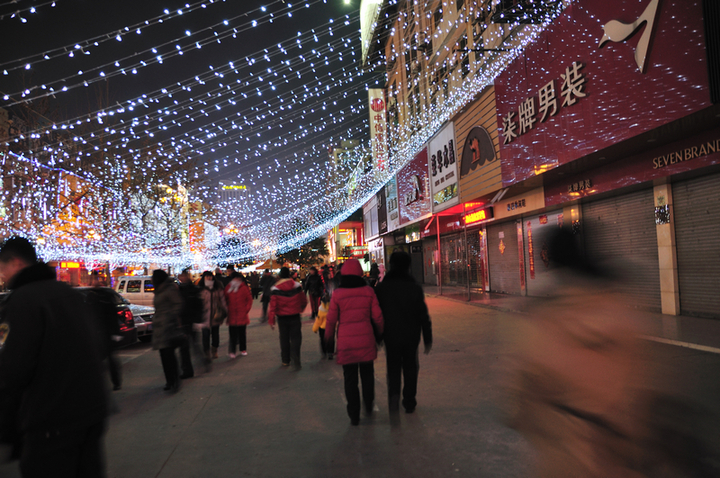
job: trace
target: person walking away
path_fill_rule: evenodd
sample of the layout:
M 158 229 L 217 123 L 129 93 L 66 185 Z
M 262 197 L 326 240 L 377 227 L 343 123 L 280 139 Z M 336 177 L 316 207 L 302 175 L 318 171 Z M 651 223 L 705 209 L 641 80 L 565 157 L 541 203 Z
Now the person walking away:
M 374 361 L 378 355 L 376 342 L 380 342 L 384 328 L 383 315 L 375 293 L 366 283 L 362 276 L 363 272 L 358 259 L 350 259 L 344 263 L 342 270 L 342 278 L 339 286 L 334 292 L 330 302 L 326 325 L 325 338 L 329 350 L 333 350 L 335 334 L 337 329 L 337 362 L 343 366 L 344 385 L 347 402 L 347 412 L 353 425 L 359 425 L 361 405 L 358 384 L 358 371 L 362 385 L 362 392 L 366 413 L 371 414 L 373 409 L 374 395 Z
M 0 321 L 0 444 L 0 454 L 7 455 L 11 449 L 15 459 L 19 458 L 20 474 L 25 478 L 68 477 L 105 477 L 105 464 L 103 438 L 108 408 L 107 403 L 106 380 L 103 375 L 97 338 L 90 312 L 79 292 L 56 279 L 54 270 L 38 260 L 33 245 L 25 238 L 14 237 L 7 240 L 0 249 L 0 279 L 12 290 L 4 304 Z
M 200 289 L 193 284 L 189 269 L 184 269 L 179 276 L 179 291 L 183 301 L 183 306 L 181 312 L 181 321 L 182 329 L 186 336 L 186 342 L 180 347 L 181 367 L 182 373 L 180 377 L 182 379 L 190 378 L 194 376 L 194 368 L 191 356 L 191 350 L 197 362 L 203 362 L 206 372 L 210 371 L 211 363 L 203 353 L 198 341 L 198 330 L 201 330 L 203 310 L 203 301 L 200 295 Z
M 329 308 L 329 304 L 325 296 L 323 299 L 319 307 L 317 316 L 314 323 L 313 328 L 313 333 L 319 333 L 321 354 L 323 359 L 328 358 L 332 360 L 333 356 L 332 352 L 328 354 L 328 348 L 325 339 L 325 335 L 327 315 Z
M 266 269 L 263 276 L 260 280 L 260 286 L 263 292 L 261 300 L 263 308 L 262 309 L 262 314 L 260 322 L 263 323 L 267 321 L 267 313 L 271 297 L 271 291 L 272 287 L 276 281 L 269 269 Z
M 184 338 L 180 317 L 183 303 L 178 286 L 169 279 L 168 274 L 163 270 L 157 269 L 152 272 L 152 282 L 155 288 L 153 304 L 155 308 L 153 323 L 152 348 L 159 351 L 166 382 L 164 391 L 178 392 L 180 385 L 180 379 L 178 371 L 178 364 L 175 349 L 181 346 Z
M 387 365 L 388 405 L 391 412 L 399 412 L 399 407 L 402 379 L 404 379 L 402 390 L 402 405 L 407 413 L 413 413 L 417 405 L 416 397 L 419 367 L 418 349 L 421 335 L 424 343 L 424 353 L 428 354 L 432 347 L 432 327 L 422 288 L 411 275 L 411 259 L 409 254 L 399 251 L 391 255 L 389 263 L 390 269 L 385 276 L 383 281 L 378 283 L 375 289 L 385 321 L 384 339 Z
M 260 278 L 257 272 L 253 271 L 250 276 L 250 284 L 252 295 L 253 300 L 259 298 L 260 286 Z
M 319 304 L 324 291 L 323 281 L 316 267 L 311 267 L 310 272 L 306 279 L 304 287 L 305 292 L 308 294 L 312 313 L 311 319 L 315 319 L 317 317 Z
M 221 282 L 215 279 L 211 271 L 204 271 L 201 282 L 201 296 L 203 300 L 203 322 L 202 331 L 203 349 L 207 357 L 213 359 L 218 359 L 219 335 L 219 328 L 222 324 L 227 316 L 227 305 L 224 292 L 224 288 Z
M 377 263 L 373 262 L 371 265 L 369 273 L 369 284 L 371 287 L 375 287 L 379 281 L 380 272 L 379 267 Z
M 300 315 L 307 305 L 307 299 L 300 284 L 290 278 L 290 271 L 287 267 L 283 267 L 280 272 L 280 279 L 272 286 L 268 314 L 268 323 L 274 331 L 276 315 L 278 325 L 281 350 L 282 366 L 290 366 L 291 360 L 295 370 L 301 370 L 300 352 L 302 339 Z
M 113 387 L 113 391 L 117 391 L 121 389 L 121 364 L 114 353 L 115 345 L 117 341 L 123 339 L 120 335 L 120 324 L 118 318 L 117 309 L 112 292 L 101 284 L 97 271 L 93 271 L 91 275 L 91 288 L 88 294 L 87 301 L 93 313 L 96 322 L 96 326 L 100 333 L 100 346 L 101 358 L 107 365 Z
M 252 307 L 252 300 L 251 293 L 240 273 L 235 272 L 231 280 L 225 289 L 225 294 L 228 308 L 229 342 L 228 356 L 232 359 L 236 358 L 236 347 L 239 347 L 240 356 L 247 356 L 246 331 L 247 326 L 250 322 L 249 317 L 249 313 Z

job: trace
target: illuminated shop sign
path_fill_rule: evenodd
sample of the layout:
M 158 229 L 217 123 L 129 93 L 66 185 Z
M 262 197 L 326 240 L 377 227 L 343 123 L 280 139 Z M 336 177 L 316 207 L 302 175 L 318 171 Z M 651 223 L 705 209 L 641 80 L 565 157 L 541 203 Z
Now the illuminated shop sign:
M 481 210 L 469 213 L 464 216 L 464 220 L 466 225 L 472 224 L 491 219 L 493 218 L 493 210 L 492 206 Z

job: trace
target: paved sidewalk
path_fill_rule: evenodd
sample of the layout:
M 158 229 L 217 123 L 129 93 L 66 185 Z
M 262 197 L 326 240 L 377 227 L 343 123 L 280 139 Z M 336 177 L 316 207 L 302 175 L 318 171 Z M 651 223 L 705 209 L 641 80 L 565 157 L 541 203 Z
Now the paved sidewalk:
M 672 345 L 691 348 L 707 352 L 720 354 L 720 319 L 707 319 L 684 316 L 674 316 L 643 311 L 637 311 L 637 317 L 644 331 L 644 338 Z M 522 310 L 530 310 L 533 303 L 541 303 L 546 299 L 535 297 L 524 297 L 492 293 L 481 293 L 472 288 L 468 302 L 468 292 L 466 288 L 442 286 L 442 296 L 437 286 L 431 286 L 423 285 L 427 297 L 435 297 L 499 311 L 512 313 Z
M 222 326 L 220 354 L 213 371 L 185 381 L 176 396 L 161 391 L 164 383 L 159 355 L 144 343 L 122 351 L 124 382 L 122 391 L 112 393 L 122 410 L 110 419 L 106 442 L 109 478 L 160 477 L 176 478 L 275 477 L 343 478 L 348 477 L 528 477 L 532 452 L 526 442 L 513 430 L 504 426 L 499 418 L 498 357 L 502 353 L 496 331 L 500 318 L 497 312 L 431 298 L 427 300 L 432 315 L 435 338 L 431 355 L 420 357 L 421 366 L 417 409 L 414 414 L 402 414 L 392 424 L 387 410 L 384 351 L 375 363 L 376 389 L 376 409 L 372 417 L 361 416 L 360 427 L 351 426 L 345 408 L 342 368 L 333 361 L 321 360 L 317 335 L 312 333 L 309 320 L 303 323 L 302 370 L 296 373 L 280 366 L 278 332 L 257 323 L 261 311 L 257 300 L 250 315 L 253 323 L 248 330 L 248 356 L 231 360 L 227 356 L 228 329 Z M 17 477 L 14 467 L 0 467 L 0 476 Z

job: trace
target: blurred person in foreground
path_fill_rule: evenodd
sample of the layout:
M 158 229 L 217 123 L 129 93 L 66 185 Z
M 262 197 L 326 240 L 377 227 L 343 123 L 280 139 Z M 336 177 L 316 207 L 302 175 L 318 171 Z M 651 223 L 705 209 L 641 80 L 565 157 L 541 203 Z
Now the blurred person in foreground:
M 250 290 L 239 272 L 235 272 L 225 289 L 225 293 L 228 309 L 229 342 L 228 349 L 228 356 L 232 359 L 236 358 L 236 346 L 241 356 L 247 356 L 247 346 L 246 329 L 250 322 L 249 317 L 249 313 L 252 307 L 252 298 Z
M 422 334 L 425 354 L 429 354 L 432 347 L 432 327 L 422 288 L 414 279 L 410 272 L 411 262 L 410 255 L 404 252 L 394 252 L 389 260 L 390 269 L 382 282 L 377 283 L 375 289 L 385 322 L 383 338 L 386 348 L 388 394 L 389 408 L 390 412 L 397 412 L 399 408 L 401 388 L 401 374 L 404 379 L 404 386 L 402 390 L 402 404 L 407 413 L 413 413 L 417 405 L 416 397 L 419 366 L 418 348 Z
M 279 280 L 271 287 L 270 302 L 267 316 L 269 324 L 274 331 L 276 317 L 278 322 L 282 366 L 288 366 L 292 363 L 294 370 L 301 370 L 300 352 L 302 340 L 301 323 L 301 314 L 307 305 L 307 299 L 301 284 L 290 278 L 290 269 L 284 266 L 280 272 Z
M 157 269 L 152 272 L 152 282 L 155 288 L 153 304 L 155 309 L 153 320 L 152 349 L 159 351 L 163 369 L 166 380 L 165 391 L 178 392 L 180 385 L 180 381 L 177 358 L 174 350 L 183 346 L 186 341 L 181 322 L 181 313 L 183 302 L 178 286 L 172 281 L 164 270 Z
M 202 330 L 203 301 L 200 295 L 200 288 L 193 284 L 192 278 L 188 269 L 184 269 L 179 276 L 179 291 L 183 301 L 183 306 L 181 312 L 181 321 L 182 329 L 186 336 L 186 341 L 180 348 L 182 379 L 192 378 L 194 375 L 194 367 L 192 362 L 191 353 L 195 355 L 196 362 L 202 362 L 206 372 L 210 372 L 211 362 L 203 353 L 198 340 L 198 331 Z
M 359 424 L 361 408 L 360 393 L 358 385 L 358 374 L 362 384 L 362 395 L 366 413 L 371 414 L 373 410 L 374 394 L 374 361 L 377 357 L 377 343 L 381 343 L 383 332 L 383 316 L 375 292 L 364 280 L 361 265 L 357 259 L 350 259 L 343 264 L 341 282 L 331 298 L 326 323 L 325 339 L 328 345 L 328 350 L 332 350 L 337 330 L 337 362 L 343 366 L 344 386 L 347 402 L 347 412 L 354 427 Z
M 549 300 L 532 308 L 528 314 L 513 321 L 511 358 L 503 374 L 509 381 L 506 385 L 507 394 L 500 405 L 508 424 L 519 431 L 538 452 L 536 476 L 543 478 L 586 477 L 704 477 L 719 476 L 707 463 L 707 449 L 696 436 L 682 432 L 682 426 L 673 430 L 672 421 L 682 416 L 692 420 L 691 406 L 655 391 L 653 381 L 655 360 L 647 360 L 647 343 L 638 337 L 640 329 L 634 325 L 638 311 L 632 310 L 631 303 L 622 291 L 622 281 L 584 257 L 578 243 L 579 237 L 564 229 L 560 229 L 547 239 L 549 266 L 556 280 L 549 290 Z
M 8 460 L 8 443 L 15 444 L 15 455 L 19 454 L 21 475 L 26 478 L 41 477 L 105 477 L 103 437 L 107 412 L 107 397 L 101 365 L 97 331 L 81 295 L 67 284 L 57 281 L 53 269 L 37 260 L 34 248 L 27 239 L 14 237 L 7 240 L 0 250 L 0 276 L 12 291 L 5 304 L 0 322 L 0 452 L 2 461 Z

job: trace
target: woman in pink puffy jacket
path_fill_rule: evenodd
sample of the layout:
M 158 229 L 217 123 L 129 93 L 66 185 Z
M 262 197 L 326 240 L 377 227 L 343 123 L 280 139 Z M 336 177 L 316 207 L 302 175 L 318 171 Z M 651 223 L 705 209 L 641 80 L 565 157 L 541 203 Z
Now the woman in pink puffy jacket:
M 331 299 L 327 317 L 325 338 L 331 351 L 337 327 L 337 362 L 343 366 L 345 393 L 348 404 L 347 411 L 353 425 L 359 425 L 361 404 L 358 383 L 358 374 L 361 378 L 364 404 L 367 414 L 372 413 L 374 397 L 374 361 L 377 356 L 377 343 L 381 340 L 383 329 L 383 317 L 377 298 L 373 289 L 367 285 L 362 276 L 363 272 L 358 260 L 350 259 L 343 264 L 340 285 L 334 292 Z

